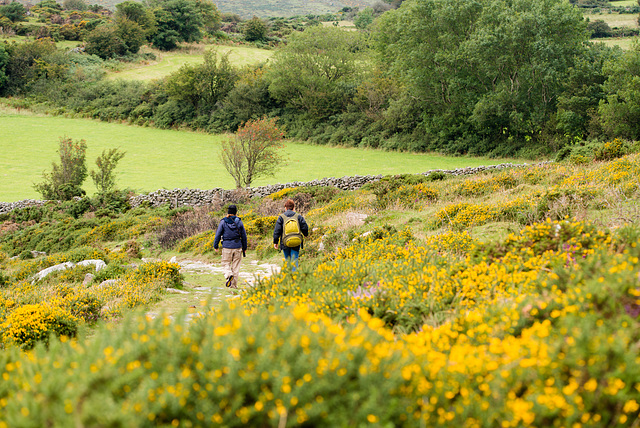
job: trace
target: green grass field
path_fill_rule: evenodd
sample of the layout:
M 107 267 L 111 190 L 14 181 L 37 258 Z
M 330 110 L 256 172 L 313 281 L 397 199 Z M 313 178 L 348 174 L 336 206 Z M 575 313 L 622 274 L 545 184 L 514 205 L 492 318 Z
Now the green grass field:
M 274 51 L 243 46 L 201 45 L 197 45 L 192 49 L 184 49 L 172 52 L 162 52 L 145 47 L 144 51 L 152 52 L 157 56 L 157 61 L 145 63 L 138 63 L 125 66 L 123 70 L 119 71 L 108 72 L 107 79 L 118 79 L 147 81 L 161 78 L 170 74 L 176 71 L 185 64 L 198 64 L 203 62 L 203 54 L 205 49 L 216 49 L 220 55 L 228 53 L 230 63 L 237 67 L 255 64 L 266 61 L 270 58 Z
M 587 18 L 591 21 L 601 20 L 607 23 L 611 28 L 617 27 L 621 27 L 638 28 L 638 14 L 626 14 L 608 13 L 604 12 L 595 14 L 587 13 L 584 14 L 585 19 Z
M 610 47 L 617 46 L 624 50 L 630 50 L 633 44 L 638 38 L 636 37 L 628 37 L 624 38 L 615 38 L 597 39 L 593 39 L 590 41 L 596 43 L 601 42 Z
M 187 188 L 209 189 L 219 187 L 230 189 L 234 187 L 234 181 L 220 163 L 218 156 L 220 143 L 225 136 L 173 130 L 162 130 L 80 119 L 19 114 L 0 109 L 0 142 L 2 149 L 0 160 L 0 201 L 9 202 L 41 196 L 32 188 L 33 184 L 42 181 L 42 172 L 50 171 L 52 161 L 59 162 L 57 151 L 60 137 L 67 136 L 75 140 L 85 139 L 88 145 L 87 164 L 89 169 L 95 168 L 95 160 L 104 149 L 117 148 L 127 152 L 117 169 L 119 188 L 131 188 L 138 192 L 146 192 L 160 189 Z M 326 177 L 339 177 L 351 175 L 415 173 L 436 169 L 442 169 L 503 163 L 505 160 L 403 153 L 309 145 L 290 142 L 284 147 L 289 161 L 274 177 L 260 178 L 253 185 L 306 181 Z M 90 196 L 96 191 L 89 177 L 83 187 Z

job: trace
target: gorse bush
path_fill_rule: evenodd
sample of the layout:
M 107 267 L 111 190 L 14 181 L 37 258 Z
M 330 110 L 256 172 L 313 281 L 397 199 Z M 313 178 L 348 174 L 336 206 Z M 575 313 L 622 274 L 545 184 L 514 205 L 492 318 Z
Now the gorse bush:
M 50 335 L 74 337 L 77 333 L 77 318 L 57 306 L 42 304 L 35 304 L 33 305 L 25 305 L 12 311 L 0 326 L 0 334 L 4 343 L 13 343 L 18 345 L 24 349 L 31 349 L 39 342 L 48 343 Z

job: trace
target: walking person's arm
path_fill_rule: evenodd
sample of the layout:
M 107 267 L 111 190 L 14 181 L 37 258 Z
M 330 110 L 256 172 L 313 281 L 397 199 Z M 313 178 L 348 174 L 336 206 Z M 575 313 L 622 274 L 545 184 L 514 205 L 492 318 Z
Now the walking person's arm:
M 300 229 L 301 233 L 306 237 L 308 236 L 309 231 L 309 227 L 302 215 L 299 215 L 299 219 Z
M 283 231 L 283 221 L 282 216 L 278 216 L 274 229 L 273 238 L 274 249 L 278 250 L 279 248 L 279 244 Z
M 223 221 L 220 221 L 220 222 L 217 229 L 214 241 L 214 249 L 217 253 L 218 250 L 218 247 L 222 236 L 223 228 Z
M 241 235 L 242 251 L 244 257 L 246 257 L 246 252 L 248 245 L 248 243 L 246 231 L 242 221 L 239 222 L 239 227 Z

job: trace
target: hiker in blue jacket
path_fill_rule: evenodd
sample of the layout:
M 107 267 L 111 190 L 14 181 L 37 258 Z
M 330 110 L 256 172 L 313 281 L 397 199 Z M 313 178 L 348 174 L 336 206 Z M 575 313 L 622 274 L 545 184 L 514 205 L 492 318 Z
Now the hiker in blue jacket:
M 303 248 L 303 237 L 308 236 L 308 225 L 302 215 L 298 214 L 294 211 L 295 205 L 293 200 L 289 199 L 284 203 L 285 211 L 278 218 L 275 225 L 273 237 L 274 248 L 282 250 L 286 263 L 291 264 L 292 271 L 296 270 L 298 266 L 299 251 Z M 288 230 L 284 223 L 288 224 L 291 219 L 295 220 L 297 217 L 297 230 Z M 292 227 L 296 227 L 294 224 Z
M 239 275 L 241 260 L 247 248 L 247 235 L 243 224 L 240 218 L 236 216 L 237 208 L 234 204 L 228 207 L 228 214 L 221 220 L 217 229 L 214 241 L 214 248 L 217 253 L 220 241 L 222 238 L 222 252 L 221 259 L 224 272 L 226 286 L 232 288 L 237 288 L 237 279 Z

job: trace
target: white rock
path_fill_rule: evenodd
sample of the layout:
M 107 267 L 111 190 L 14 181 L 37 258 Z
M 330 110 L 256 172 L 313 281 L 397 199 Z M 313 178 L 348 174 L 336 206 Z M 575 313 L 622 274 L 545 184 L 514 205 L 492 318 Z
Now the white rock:
M 166 290 L 168 293 L 177 294 L 188 294 L 190 293 L 186 291 L 173 288 L 167 287 Z
M 82 266 L 95 265 L 95 269 L 97 273 L 98 272 L 104 268 L 106 267 L 106 263 L 104 261 L 100 260 L 85 260 L 78 263 L 77 264 L 77 265 Z
M 32 283 L 36 281 L 41 280 L 47 276 L 51 273 L 63 270 L 69 269 L 75 266 L 75 264 L 71 262 L 66 262 L 56 265 L 52 266 L 43 270 L 39 272 L 33 276 Z

